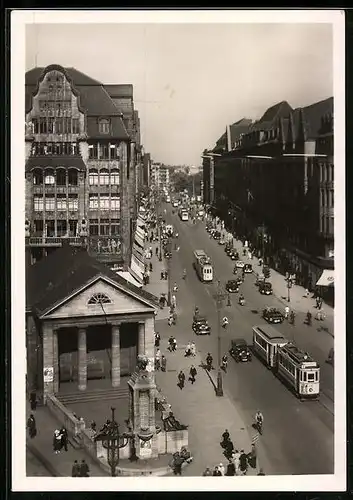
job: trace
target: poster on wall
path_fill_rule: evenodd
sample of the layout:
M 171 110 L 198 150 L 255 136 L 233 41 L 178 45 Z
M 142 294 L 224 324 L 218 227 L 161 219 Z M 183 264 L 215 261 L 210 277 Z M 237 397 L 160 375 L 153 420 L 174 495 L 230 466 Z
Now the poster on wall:
M 44 379 L 44 383 L 46 383 L 53 382 L 54 374 L 53 367 L 44 367 L 43 371 Z
M 152 453 L 152 440 L 144 441 L 140 439 L 140 458 L 143 458 L 150 457 Z

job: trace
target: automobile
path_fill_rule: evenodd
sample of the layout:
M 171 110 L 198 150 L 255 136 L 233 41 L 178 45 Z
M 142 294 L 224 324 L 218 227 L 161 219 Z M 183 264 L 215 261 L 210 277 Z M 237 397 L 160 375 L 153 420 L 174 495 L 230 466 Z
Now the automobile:
M 231 347 L 229 351 L 230 354 L 236 362 L 247 362 L 252 360 L 252 354 L 249 347 L 247 343 L 244 339 L 235 339 L 231 340 Z
M 232 259 L 230 260 L 237 261 L 239 258 L 239 254 L 234 248 L 229 255 L 229 257 Z
M 238 276 L 237 273 L 238 269 L 235 267 L 234 266 L 233 273 L 233 274 L 237 275 L 237 278 L 236 276 L 235 281 L 237 281 L 238 285 L 240 286 L 244 281 L 242 275 L 240 275 Z
M 225 241 L 222 237 L 220 240 L 219 238 L 218 244 L 221 245 L 225 245 Z
M 210 233 L 213 228 L 212 229 L 212 225 L 208 224 L 206 227 L 206 231 Z
M 274 324 L 278 324 L 283 322 L 284 320 L 284 316 L 277 308 L 273 307 L 267 307 L 263 310 L 262 317 L 269 323 Z
M 224 250 L 226 254 L 229 254 L 233 249 L 229 244 L 230 243 L 227 243 L 226 245 L 225 243 Z
M 210 335 L 211 331 L 210 325 L 209 325 L 207 320 L 206 317 L 203 317 L 199 316 L 198 318 L 194 320 L 192 324 L 192 328 L 196 335 Z
M 255 285 L 258 286 L 265 281 L 265 277 L 264 275 L 260 273 L 261 274 L 257 274 L 256 278 Z
M 230 280 L 228 280 L 225 287 L 228 292 L 231 293 L 235 293 L 239 292 L 239 285 L 238 280 L 234 279 Z
M 271 295 L 273 292 L 272 285 L 270 282 L 262 281 L 263 282 L 259 283 L 258 289 L 261 294 L 266 295 Z
M 245 263 L 242 261 L 241 260 L 237 260 L 235 264 L 236 268 L 237 268 L 241 269 L 245 267 Z
M 220 240 L 221 238 L 221 232 L 217 230 L 216 229 L 213 233 L 213 238 L 216 240 Z
M 244 272 L 247 273 L 252 273 L 253 271 L 252 265 L 248 263 L 247 262 L 244 266 Z

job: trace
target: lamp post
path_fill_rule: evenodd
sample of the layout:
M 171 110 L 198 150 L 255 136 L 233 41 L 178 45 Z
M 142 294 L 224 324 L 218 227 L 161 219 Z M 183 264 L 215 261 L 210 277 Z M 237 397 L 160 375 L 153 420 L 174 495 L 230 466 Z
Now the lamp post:
M 223 386 L 221 366 L 221 309 L 223 302 L 227 295 L 223 293 L 221 287 L 221 283 L 222 282 L 218 281 L 217 292 L 213 297 L 216 301 L 218 321 L 218 363 L 217 384 L 216 395 L 220 397 L 223 396 Z
M 287 298 L 288 304 L 290 301 L 290 290 L 292 287 L 292 281 L 288 276 L 287 281 L 287 293 L 288 293 Z
M 111 476 L 114 477 L 116 476 L 116 469 L 119 463 L 120 457 L 119 451 L 120 443 L 120 438 L 119 425 L 115 419 L 115 408 L 111 406 L 112 417 L 111 421 L 107 421 L 100 432 L 95 438 L 95 440 L 101 440 L 103 447 L 107 449 L 107 460 L 111 470 Z

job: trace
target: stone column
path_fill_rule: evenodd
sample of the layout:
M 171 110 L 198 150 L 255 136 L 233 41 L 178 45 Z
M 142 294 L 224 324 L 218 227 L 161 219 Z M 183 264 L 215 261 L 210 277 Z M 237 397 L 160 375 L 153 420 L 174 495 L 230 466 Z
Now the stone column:
M 118 387 L 120 384 L 120 325 L 111 325 L 111 343 L 112 341 L 111 350 L 111 362 L 112 364 L 111 369 L 111 377 L 112 387 Z
M 139 322 L 138 327 L 138 355 L 144 355 L 146 351 L 145 348 L 145 323 L 143 322 Z
M 53 387 L 54 393 L 57 393 L 59 390 L 59 362 L 58 341 L 58 330 L 53 330 L 53 366 L 54 370 Z
M 86 390 L 87 384 L 87 352 L 86 333 L 86 329 L 80 327 L 78 330 L 78 390 Z
M 45 404 L 47 397 L 48 394 L 54 394 L 54 378 L 52 374 L 54 370 L 54 353 L 53 334 L 53 330 L 50 325 L 44 324 L 43 327 L 43 375 L 42 373 L 43 381 L 43 399 Z

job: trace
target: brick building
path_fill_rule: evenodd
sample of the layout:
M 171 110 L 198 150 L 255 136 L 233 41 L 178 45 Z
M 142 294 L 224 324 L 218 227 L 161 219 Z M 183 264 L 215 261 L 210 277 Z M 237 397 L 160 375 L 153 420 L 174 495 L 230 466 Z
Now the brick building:
M 312 288 L 317 284 L 320 278 L 333 280 L 334 210 L 333 123 L 333 97 L 305 107 L 294 109 L 285 101 L 270 107 L 259 121 L 246 124 L 242 131 L 233 131 L 232 141 L 219 140 L 211 153 L 219 155 L 204 160 L 204 191 L 207 185 L 209 193 L 204 198 L 209 200 L 213 197 L 215 210 L 232 225 L 240 236 L 253 242 L 260 252 L 265 252 L 276 268 L 284 272 L 291 271 L 297 274 L 299 282 Z M 210 163 L 213 163 L 214 177 L 210 179 Z
M 165 189 L 163 188 L 169 189 L 170 181 L 170 175 L 169 168 L 163 164 L 157 163 L 152 162 L 150 168 L 150 175 L 151 185 L 159 189 Z
M 136 199 L 141 151 L 138 114 L 133 106 L 132 85 L 104 85 L 73 68 L 66 68 L 56 65 L 51 65 L 45 68 L 34 68 L 26 73 L 26 132 L 25 136 L 26 152 L 26 241 L 27 253 L 32 263 L 62 245 L 64 240 L 75 246 L 87 246 L 90 253 L 107 262 L 122 264 L 127 269 L 131 256 L 131 242 L 134 229 L 133 222 L 137 215 Z

